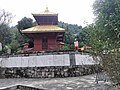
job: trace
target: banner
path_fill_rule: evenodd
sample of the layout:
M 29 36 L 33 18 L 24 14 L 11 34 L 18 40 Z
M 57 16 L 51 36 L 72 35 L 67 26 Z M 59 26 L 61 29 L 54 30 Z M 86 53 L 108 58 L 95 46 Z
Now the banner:
M 78 41 L 75 41 L 74 44 L 75 50 L 78 50 Z

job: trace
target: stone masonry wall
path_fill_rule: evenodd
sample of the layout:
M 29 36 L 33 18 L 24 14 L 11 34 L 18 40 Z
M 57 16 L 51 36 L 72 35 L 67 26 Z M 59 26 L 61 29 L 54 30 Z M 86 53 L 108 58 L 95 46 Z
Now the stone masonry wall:
M 0 78 L 54 78 L 69 77 L 73 77 L 87 75 L 95 73 L 95 65 L 80 65 L 78 66 L 58 66 L 42 67 L 31 67 L 17 68 L 19 67 L 15 68 L 16 67 L 12 68 L 0 68 Z

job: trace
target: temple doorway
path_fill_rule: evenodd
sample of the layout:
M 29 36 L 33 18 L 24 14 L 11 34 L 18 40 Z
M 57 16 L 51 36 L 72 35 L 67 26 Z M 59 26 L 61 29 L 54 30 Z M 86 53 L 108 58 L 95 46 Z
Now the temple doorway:
M 47 37 L 43 37 L 42 40 L 42 50 L 47 50 L 48 48 L 48 38 Z

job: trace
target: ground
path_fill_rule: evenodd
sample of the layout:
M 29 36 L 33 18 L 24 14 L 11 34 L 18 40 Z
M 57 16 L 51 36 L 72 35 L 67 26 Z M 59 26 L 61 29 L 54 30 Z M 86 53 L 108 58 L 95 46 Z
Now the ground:
M 22 85 L 32 86 L 35 87 L 47 90 L 119 90 L 114 88 L 113 88 L 108 80 L 108 82 L 101 81 L 97 84 L 95 81 L 95 75 L 89 75 L 87 76 L 74 77 L 62 78 L 44 78 L 40 79 L 42 78 L 37 79 L 39 78 L 33 79 L 0 79 L 0 89 L 3 88 L 7 86 Z

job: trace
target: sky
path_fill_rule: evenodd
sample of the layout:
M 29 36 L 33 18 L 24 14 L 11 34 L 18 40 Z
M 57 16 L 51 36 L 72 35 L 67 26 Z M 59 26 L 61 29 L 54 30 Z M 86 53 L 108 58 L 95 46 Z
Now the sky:
M 58 19 L 60 21 L 71 24 L 76 24 L 80 25 L 85 26 L 88 24 L 89 24 L 93 23 L 95 16 L 94 18 L 92 6 L 95 0 L 0 0 L 0 9 L 5 9 L 5 11 L 7 11 L 11 12 L 14 17 L 13 17 L 11 25 L 13 25 L 13 26 L 17 24 L 17 22 L 21 20 L 22 18 L 26 16 L 27 17 L 32 18 L 34 21 L 33 15 L 32 17 L 31 13 L 35 13 L 42 12 L 45 10 L 46 6 L 47 6 L 50 12 L 58 13 L 59 14 Z

